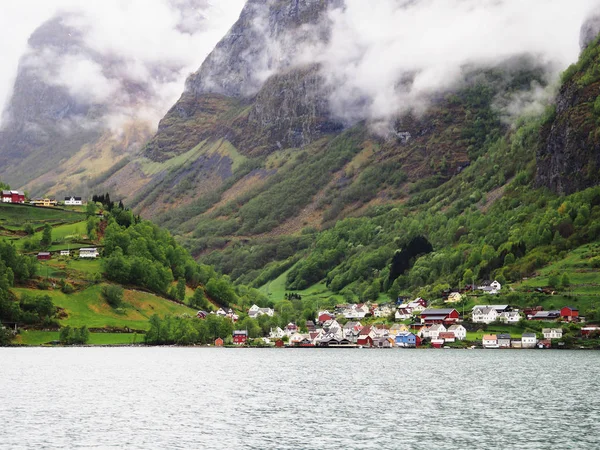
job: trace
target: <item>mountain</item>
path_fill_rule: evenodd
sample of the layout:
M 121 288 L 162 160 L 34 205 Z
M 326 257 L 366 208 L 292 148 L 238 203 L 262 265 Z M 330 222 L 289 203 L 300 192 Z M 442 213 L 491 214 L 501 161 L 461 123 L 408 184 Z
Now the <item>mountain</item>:
M 371 109 L 374 100 L 355 89 L 343 100 L 325 60 L 307 56 L 307 51 L 324 51 L 335 38 L 334 23 L 346 6 L 342 2 L 321 0 L 269 1 L 249 0 L 233 26 L 197 71 L 188 77 L 183 94 L 160 122 L 156 133 L 140 151 L 125 158 L 95 179 L 92 184 L 102 189 L 126 193 L 136 212 L 170 229 L 200 262 L 213 264 L 235 282 L 268 289 L 272 282 L 286 290 L 318 289 L 325 298 L 374 300 L 404 294 L 440 297 L 443 290 L 480 279 L 493 278 L 512 283 L 536 275 L 539 269 L 598 239 L 598 209 L 595 124 L 595 63 L 599 46 L 594 38 L 595 21 L 588 22 L 582 31 L 583 52 L 580 61 L 564 73 L 555 104 L 541 96 L 552 81 L 547 63 L 535 55 L 516 53 L 502 58 L 461 64 L 450 82 L 417 98 L 408 96 L 422 81 L 418 70 L 404 70 L 394 82 L 387 115 L 357 114 Z
M 108 77 L 117 75 L 109 73 L 118 67 L 118 62 L 109 60 L 88 47 L 81 32 L 70 24 L 69 15 L 56 17 L 41 25 L 29 38 L 30 51 L 21 59 L 12 97 L 4 114 L 3 126 L 0 132 L 0 177 L 14 185 L 18 185 L 39 194 L 72 192 L 87 180 L 102 173 L 130 153 L 135 153 L 149 137 L 152 128 L 141 123 L 131 123 L 124 126 L 122 137 L 116 137 L 104 120 L 105 115 L 112 113 L 108 98 L 96 98 L 88 92 L 82 92 L 85 86 L 76 87 L 68 81 L 70 77 L 84 77 L 98 70 Z M 127 91 L 132 95 L 144 95 L 145 87 L 131 82 Z

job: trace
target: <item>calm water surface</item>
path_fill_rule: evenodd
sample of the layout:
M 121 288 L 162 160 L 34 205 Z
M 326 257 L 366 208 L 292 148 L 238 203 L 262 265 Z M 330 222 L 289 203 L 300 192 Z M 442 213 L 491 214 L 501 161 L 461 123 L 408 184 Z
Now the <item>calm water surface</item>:
M 587 449 L 600 448 L 600 352 L 538 351 L 429 350 L 225 349 L 195 348 L 36 348 L 28 349 L 0 349 L 0 449 L 81 448 L 323 449 L 351 448 L 380 449 L 508 449 Z

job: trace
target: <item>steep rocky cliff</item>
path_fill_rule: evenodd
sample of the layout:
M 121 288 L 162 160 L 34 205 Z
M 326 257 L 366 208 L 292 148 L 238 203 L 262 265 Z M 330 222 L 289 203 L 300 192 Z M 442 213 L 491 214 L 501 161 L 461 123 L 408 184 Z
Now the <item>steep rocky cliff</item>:
M 569 194 L 600 183 L 600 74 L 597 68 L 600 63 L 600 43 L 598 37 L 590 40 L 591 30 L 599 31 L 596 22 L 594 18 L 583 28 L 581 42 L 584 49 L 577 64 L 572 65 L 563 75 L 563 83 L 556 99 L 555 113 L 542 130 L 541 140 L 537 155 L 537 164 L 536 185 L 545 186 L 558 193 Z
M 228 139 L 244 154 L 252 155 L 263 154 L 277 149 L 304 146 L 327 134 L 339 131 L 343 126 L 329 117 L 326 87 L 316 66 L 300 64 L 298 50 L 309 44 L 327 41 L 329 31 L 326 10 L 342 5 L 341 0 L 315 0 L 273 1 L 249 0 L 243 10 L 239 19 L 203 63 L 199 70 L 188 78 L 184 94 L 159 125 L 159 131 L 146 148 L 145 155 L 157 162 L 184 153 L 207 137 Z M 216 103 L 220 112 L 226 112 L 226 121 L 214 119 Z M 238 109 L 227 108 L 233 101 Z M 205 108 L 209 98 L 213 108 Z

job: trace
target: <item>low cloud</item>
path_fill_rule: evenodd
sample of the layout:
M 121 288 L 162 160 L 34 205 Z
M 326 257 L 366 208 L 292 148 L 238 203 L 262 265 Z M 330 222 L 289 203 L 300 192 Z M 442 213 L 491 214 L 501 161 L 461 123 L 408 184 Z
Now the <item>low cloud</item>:
M 239 16 L 244 0 L 156 0 L 150 2 L 146 0 L 105 0 L 101 2 L 81 2 L 77 0 L 25 0 L 17 6 L 12 5 L 0 21 L 0 25 L 16 22 L 10 29 L 17 37 L 14 51 L 6 51 L 6 63 L 0 71 L 0 106 L 8 104 L 16 73 L 16 65 L 19 58 L 23 67 L 34 72 L 48 84 L 64 87 L 80 104 L 103 105 L 105 123 L 116 129 L 125 121 L 145 119 L 154 126 L 181 94 L 186 77 L 200 66 L 204 59 Z M 27 50 L 26 41 L 35 28 L 52 17 L 60 17 L 63 24 L 69 29 L 74 30 L 73 37 L 77 44 L 64 46 L 51 42 L 39 48 Z M 0 42 L 9 40 L 7 31 L 0 31 Z
M 433 94 L 461 85 L 468 67 L 493 67 L 527 53 L 546 71 L 546 80 L 551 83 L 570 64 L 576 61 L 579 51 L 579 30 L 586 16 L 599 0 L 578 0 L 565 4 L 564 0 L 379 0 L 373 3 L 361 0 L 346 0 L 346 8 L 331 10 L 329 17 L 332 24 L 330 41 L 314 54 L 314 60 L 322 65 L 322 71 L 332 92 L 330 102 L 333 114 L 348 122 L 366 119 L 375 122 L 386 121 L 393 115 L 406 111 L 423 112 Z M 529 93 L 519 95 L 508 102 L 501 102 L 508 116 L 537 108 L 544 102 L 550 92 L 534 84 Z

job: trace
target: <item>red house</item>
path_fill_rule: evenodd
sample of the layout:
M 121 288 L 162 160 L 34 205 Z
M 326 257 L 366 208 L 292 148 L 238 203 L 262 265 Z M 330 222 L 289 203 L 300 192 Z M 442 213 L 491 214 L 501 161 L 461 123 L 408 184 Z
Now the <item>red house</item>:
M 37 255 L 37 259 L 40 260 L 50 260 L 51 258 L 51 254 L 48 252 L 39 252 Z
M 358 336 L 357 343 L 359 345 L 365 347 L 372 347 L 373 345 L 373 335 L 372 328 L 370 325 L 362 328 Z
M 279 348 L 283 348 L 284 347 L 284 343 L 283 340 L 279 339 L 275 342 L 275 347 Z
M 219 338 L 217 338 L 214 343 L 215 346 L 218 347 L 222 347 L 224 346 L 224 342 L 223 339 Z
M 560 310 L 560 315 L 562 319 L 562 320 L 570 322 L 578 321 L 579 313 L 578 309 L 566 306 Z
M 20 191 L 8 190 L 3 190 L 2 193 L 2 199 L 1 199 L 3 203 L 25 203 L 25 198 L 24 193 Z
M 245 330 L 234 330 L 233 333 L 233 343 L 236 345 L 242 345 L 246 344 L 248 337 L 248 332 Z
M 328 312 L 322 312 L 318 317 L 317 321 L 322 324 L 323 323 L 327 322 L 328 320 L 332 320 L 336 317 L 332 314 Z
M 425 309 L 420 315 L 422 324 L 423 322 L 425 325 L 442 324 L 451 324 L 458 321 L 460 319 L 460 315 L 456 309 Z

